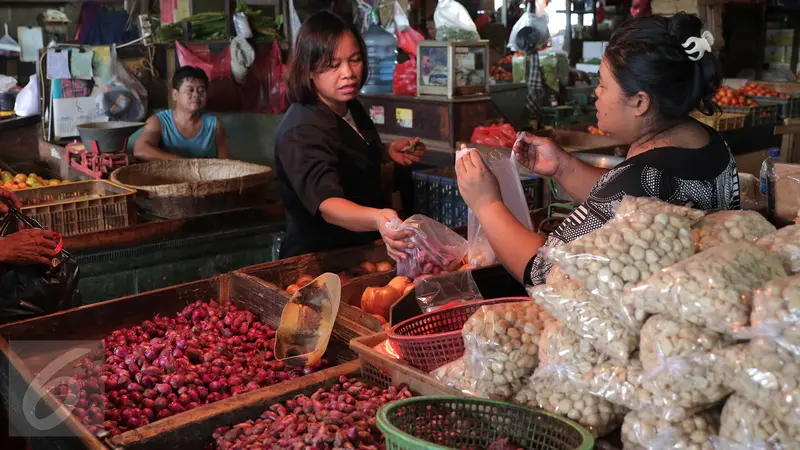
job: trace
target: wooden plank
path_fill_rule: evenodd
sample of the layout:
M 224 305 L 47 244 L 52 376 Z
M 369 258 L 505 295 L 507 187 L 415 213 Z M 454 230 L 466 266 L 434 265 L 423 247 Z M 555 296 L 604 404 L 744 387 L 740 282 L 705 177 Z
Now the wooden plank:
M 111 442 L 115 445 L 129 450 L 161 448 L 166 449 L 194 449 L 201 450 L 210 443 L 213 430 L 221 426 L 228 426 L 256 418 L 272 404 L 284 401 L 301 394 L 310 395 L 321 387 L 327 388 L 337 383 L 340 376 L 353 376 L 358 374 L 359 361 L 351 362 L 303 377 L 254 391 L 248 392 L 226 399 L 205 407 L 195 409 L 159 421 L 113 438 Z
M 110 246 L 128 246 L 150 242 L 167 234 L 175 232 L 187 223 L 187 219 L 175 219 L 150 222 L 117 229 L 79 235 L 64 237 L 64 247 L 71 251 L 91 249 L 92 248 Z

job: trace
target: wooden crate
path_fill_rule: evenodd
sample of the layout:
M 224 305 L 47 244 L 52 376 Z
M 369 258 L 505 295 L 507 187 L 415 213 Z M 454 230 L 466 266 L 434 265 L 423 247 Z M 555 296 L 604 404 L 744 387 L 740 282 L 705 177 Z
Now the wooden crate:
M 186 305 L 195 301 L 214 299 L 222 303 L 229 302 L 252 312 L 265 323 L 277 329 L 283 307 L 289 298 L 286 294 L 270 287 L 260 279 L 244 274 L 230 274 L 86 306 L 38 318 L 17 322 L 0 327 L 0 385 L 9 386 L 12 379 L 20 386 L 30 386 L 35 375 L 57 356 L 73 348 L 75 341 L 98 340 L 117 329 L 130 326 L 151 318 L 155 314 L 174 315 Z M 59 449 L 86 448 L 94 449 L 115 448 L 121 443 L 135 447 L 139 440 L 161 432 L 165 426 L 160 420 L 101 442 L 71 416 L 67 416 L 62 424 L 54 430 L 60 436 L 72 436 L 68 438 L 48 436 L 32 428 L 16 427 L 19 432 L 29 436 L 31 448 Z M 355 360 L 356 355 L 349 347 L 349 340 L 343 340 L 339 337 L 358 335 L 363 329 L 347 330 L 348 323 L 337 319 L 326 356 L 331 366 Z M 16 340 L 34 340 L 51 341 L 52 345 L 45 350 L 30 354 L 17 354 L 9 344 Z M 23 389 L 6 391 L 2 390 L 4 402 L 7 406 L 10 417 L 22 417 Z M 214 414 L 242 401 L 243 396 L 236 396 L 221 402 L 201 406 L 188 412 L 194 415 Z M 58 409 L 59 402 L 48 393 L 38 406 L 38 417 L 45 417 Z M 302 384 L 307 377 L 302 377 L 293 381 L 292 386 Z M 267 387 L 249 393 L 257 396 Z M 179 414 L 170 419 L 183 421 Z M 318 378 L 309 378 L 308 382 L 316 382 Z
M 673 15 L 679 12 L 686 12 L 692 14 L 698 14 L 700 10 L 700 2 L 697 0 L 653 0 L 651 3 L 651 9 L 653 14 L 668 15 Z
M 692 116 L 699 121 L 718 131 L 722 131 L 743 128 L 747 117 L 747 115 L 739 113 L 719 113 L 712 116 L 707 116 L 698 112 L 693 112 Z
M 423 393 L 427 395 L 447 395 L 466 396 L 461 391 L 442 384 L 432 376 L 410 365 L 402 360 L 393 358 L 381 352 L 377 351 L 374 347 L 386 340 L 386 333 L 382 332 L 373 335 L 361 337 L 351 341 L 350 346 L 358 354 L 361 372 L 361 376 L 370 383 L 378 386 L 385 387 L 402 383 L 406 383 L 412 391 Z

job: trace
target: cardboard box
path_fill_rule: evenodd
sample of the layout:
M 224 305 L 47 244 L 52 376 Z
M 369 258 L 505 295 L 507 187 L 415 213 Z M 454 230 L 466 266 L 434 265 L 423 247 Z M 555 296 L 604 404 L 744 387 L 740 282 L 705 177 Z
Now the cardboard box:
M 672 15 L 682 11 L 690 14 L 699 14 L 699 0 L 653 0 L 651 4 L 651 9 L 653 14 Z

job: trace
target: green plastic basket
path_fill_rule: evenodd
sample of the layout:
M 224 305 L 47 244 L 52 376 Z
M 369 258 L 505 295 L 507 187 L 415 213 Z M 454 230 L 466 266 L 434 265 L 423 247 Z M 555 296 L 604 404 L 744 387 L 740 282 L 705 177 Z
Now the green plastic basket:
M 377 425 L 386 437 L 386 450 L 418 450 L 476 448 L 485 449 L 492 443 L 503 438 L 509 438 L 509 444 L 529 450 L 591 450 L 594 446 L 594 439 L 588 430 L 573 421 L 545 411 L 497 401 L 473 398 L 437 396 L 411 398 L 387 404 L 377 411 Z

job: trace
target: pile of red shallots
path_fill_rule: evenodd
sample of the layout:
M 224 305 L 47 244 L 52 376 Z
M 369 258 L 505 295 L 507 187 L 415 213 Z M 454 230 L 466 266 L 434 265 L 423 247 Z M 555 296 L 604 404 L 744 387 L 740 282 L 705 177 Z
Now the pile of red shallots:
M 229 303 L 219 304 L 212 300 L 208 303 L 198 301 L 184 308 L 177 316 L 172 318 L 159 315 L 136 326 L 115 331 L 104 339 L 104 363 L 91 355 L 77 365 L 78 373 L 65 384 L 54 388 L 54 394 L 67 404 L 74 404 L 71 411 L 93 434 L 105 431 L 115 435 L 200 406 L 317 371 L 327 364 L 323 361 L 303 368 L 292 368 L 274 359 L 275 330 L 257 320 L 253 314 Z
M 271 448 L 293 450 L 312 448 L 316 450 L 339 449 L 385 449 L 384 438 L 376 424 L 376 413 L 379 407 L 390 402 L 411 397 L 411 393 L 405 385 L 383 389 L 369 387 L 361 381 L 340 376 L 339 383 L 327 390 L 319 389 L 312 396 L 298 395 L 294 399 L 272 405 L 257 419 L 244 422 L 231 427 L 219 427 L 213 435 L 216 450 L 243 450 Z

